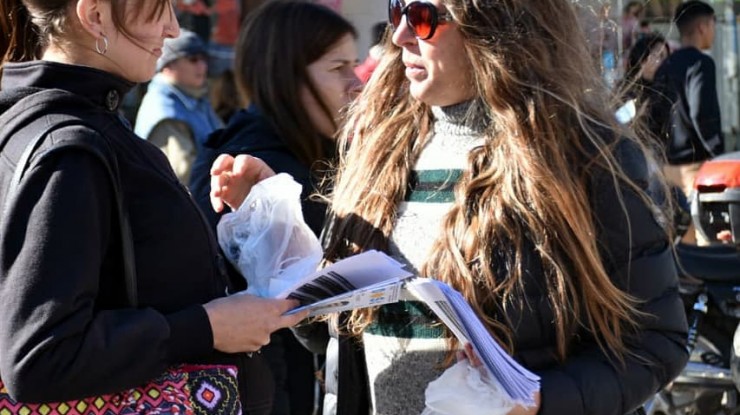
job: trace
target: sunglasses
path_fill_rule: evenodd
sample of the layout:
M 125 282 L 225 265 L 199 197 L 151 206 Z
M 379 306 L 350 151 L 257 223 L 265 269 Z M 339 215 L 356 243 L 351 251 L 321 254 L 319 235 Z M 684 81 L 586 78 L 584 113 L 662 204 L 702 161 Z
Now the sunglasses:
M 398 28 L 404 15 L 406 16 L 406 22 L 408 27 L 417 39 L 424 40 L 430 39 L 434 34 L 439 24 L 453 20 L 452 15 L 447 12 L 441 13 L 434 4 L 424 1 L 413 1 L 404 6 L 401 0 L 389 0 L 389 7 L 388 12 L 390 22 L 395 30 Z

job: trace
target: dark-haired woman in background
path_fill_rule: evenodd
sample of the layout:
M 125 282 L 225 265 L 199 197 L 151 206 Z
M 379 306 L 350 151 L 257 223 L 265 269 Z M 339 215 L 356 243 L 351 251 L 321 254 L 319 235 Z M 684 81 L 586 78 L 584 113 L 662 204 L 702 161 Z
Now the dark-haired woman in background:
M 657 138 L 661 125 L 655 121 L 651 113 L 657 98 L 653 82 L 656 71 L 661 64 L 670 53 L 669 45 L 662 35 L 655 33 L 650 33 L 640 38 L 629 51 L 625 69 L 625 75 L 616 90 L 620 97 L 623 109 L 619 116 L 621 122 L 630 124 L 644 134 L 648 134 L 652 138 Z M 634 123 L 639 119 L 640 124 Z
M 322 179 L 327 166 L 335 157 L 336 145 L 333 137 L 341 123 L 342 110 L 359 91 L 361 83 L 353 71 L 358 61 L 355 42 L 357 35 L 352 24 L 327 7 L 302 1 L 272 1 L 251 13 L 245 21 L 236 47 L 235 78 L 238 89 L 248 107 L 236 113 L 225 129 L 213 133 L 196 161 L 192 174 L 191 191 L 215 228 L 221 214 L 214 213 L 209 201 L 211 165 L 220 153 L 235 155 L 246 154 L 258 157 L 277 173 L 288 173 L 303 186 L 302 205 L 305 222 L 318 235 L 324 223 L 326 204 L 309 199 Z M 314 373 L 313 356 L 299 344 L 288 329 L 274 334 L 270 345 L 263 352 L 271 362 L 278 392 L 274 414 L 310 414 L 313 407 L 313 379 Z

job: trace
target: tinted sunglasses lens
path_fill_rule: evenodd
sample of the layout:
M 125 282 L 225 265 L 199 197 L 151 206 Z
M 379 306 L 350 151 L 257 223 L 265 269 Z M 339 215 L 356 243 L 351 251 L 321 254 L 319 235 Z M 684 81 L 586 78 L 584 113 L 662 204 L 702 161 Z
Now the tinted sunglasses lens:
M 428 39 L 433 34 L 436 24 L 436 10 L 435 6 L 429 3 L 415 1 L 409 4 L 407 11 L 407 21 L 417 37 L 421 39 Z
M 394 29 L 398 27 L 401 21 L 402 17 L 402 5 L 400 0 L 390 0 L 389 5 L 389 16 L 390 22 L 394 28 Z

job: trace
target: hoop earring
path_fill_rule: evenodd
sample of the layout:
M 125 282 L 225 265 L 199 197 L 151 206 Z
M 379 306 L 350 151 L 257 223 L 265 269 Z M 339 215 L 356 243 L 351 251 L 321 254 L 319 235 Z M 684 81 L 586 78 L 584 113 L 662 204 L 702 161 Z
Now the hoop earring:
M 96 52 L 100 54 L 100 55 L 104 55 L 107 53 L 109 46 L 109 42 L 106 36 L 102 34 L 100 38 L 96 38 L 95 42 L 95 46 Z M 99 42 L 101 38 L 103 41 L 103 46 L 102 49 Z

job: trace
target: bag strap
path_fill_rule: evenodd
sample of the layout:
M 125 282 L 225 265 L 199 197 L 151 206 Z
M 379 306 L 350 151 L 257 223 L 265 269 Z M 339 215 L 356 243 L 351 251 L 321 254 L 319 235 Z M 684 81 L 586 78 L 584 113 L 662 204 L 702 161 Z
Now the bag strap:
M 137 283 L 135 271 L 135 260 L 133 246 L 133 239 L 127 211 L 124 204 L 117 158 L 108 141 L 104 139 L 100 142 L 106 143 L 104 152 L 109 154 L 103 154 L 98 147 L 94 147 L 88 143 L 71 141 L 61 143 L 44 151 L 43 156 L 73 148 L 88 151 L 99 159 L 105 167 L 113 187 L 118 215 L 121 239 L 123 267 L 127 298 L 130 306 L 134 308 L 138 307 Z M 61 121 L 48 124 L 49 119 L 39 118 L 28 124 L 29 131 L 37 131 L 41 128 L 41 132 L 36 134 L 26 146 L 16 166 L 15 170 L 8 189 L 0 220 L 7 220 L 7 216 L 10 206 L 17 197 L 18 188 L 32 156 L 46 137 L 53 131 L 72 126 L 84 126 L 94 130 L 96 129 L 78 119 L 64 116 L 60 114 Z M 13 135 L 19 135 L 18 131 Z

